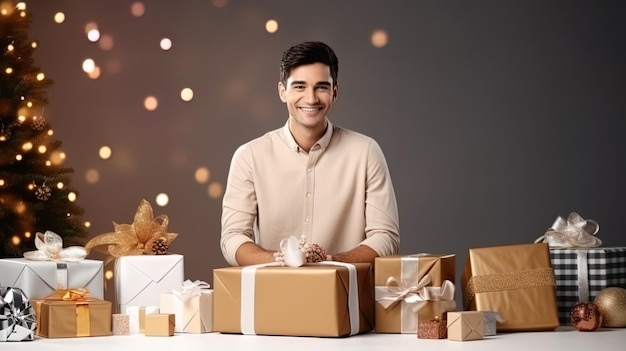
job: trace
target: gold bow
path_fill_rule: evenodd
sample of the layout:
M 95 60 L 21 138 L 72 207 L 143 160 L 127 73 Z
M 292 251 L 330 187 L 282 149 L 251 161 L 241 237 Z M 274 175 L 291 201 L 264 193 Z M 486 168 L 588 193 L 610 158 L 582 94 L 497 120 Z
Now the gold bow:
M 90 295 L 90 291 L 85 288 L 77 288 L 75 289 L 60 289 L 55 291 L 50 295 L 44 298 L 44 300 L 54 300 L 75 301 L 87 301 L 87 297 Z
M 149 202 L 143 199 L 138 207 L 132 224 L 120 224 L 113 222 L 115 231 L 98 235 L 92 239 L 84 246 L 88 252 L 92 249 L 102 252 L 110 256 L 107 260 L 123 256 L 149 254 L 147 255 L 156 254 L 151 250 L 155 241 L 162 241 L 165 247 L 169 247 L 178 234 L 168 232 L 168 217 L 165 215 L 154 217 L 152 208 Z M 106 245 L 106 250 L 100 247 Z
M 548 229 L 544 235 L 535 240 L 535 243 L 542 242 L 548 243 L 549 247 L 574 248 L 588 248 L 602 246 L 602 241 L 595 236 L 599 230 L 599 224 L 593 220 L 585 220 L 577 212 L 572 212 L 566 219 L 560 216 L 555 221 L 552 226 Z

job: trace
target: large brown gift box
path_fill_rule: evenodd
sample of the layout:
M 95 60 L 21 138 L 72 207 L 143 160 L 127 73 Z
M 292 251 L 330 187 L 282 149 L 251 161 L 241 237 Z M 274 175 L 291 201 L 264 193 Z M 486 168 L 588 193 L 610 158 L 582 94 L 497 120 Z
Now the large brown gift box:
M 38 320 L 37 335 L 49 338 L 64 338 L 98 336 L 111 336 L 112 306 L 111 302 L 92 298 L 87 298 L 81 301 L 44 300 L 39 303 L 39 313 Z
M 373 285 L 371 265 L 367 263 L 347 264 L 336 262 L 323 262 L 294 268 L 265 265 L 242 267 L 230 267 L 214 269 L 214 330 L 223 333 L 234 333 L 268 335 L 341 337 L 370 331 L 373 327 Z
M 497 332 L 530 331 L 540 331 L 553 330 L 559 326 L 557 311 L 554 273 L 551 264 L 548 243 L 537 243 L 477 248 L 470 249 L 462 277 L 464 305 L 464 310 L 489 311 L 495 311 L 505 320 L 497 325 Z
M 418 327 L 418 321 L 432 321 L 437 317 L 443 321 L 447 311 L 454 310 L 455 304 L 452 290 L 452 301 L 433 301 L 425 303 L 416 314 L 412 304 L 402 299 L 388 305 L 382 304 L 382 300 L 392 298 L 389 285 L 390 281 L 398 283 L 401 289 L 411 289 L 419 285 L 427 275 L 429 280 L 428 287 L 441 287 L 446 280 L 453 286 L 455 279 L 455 254 L 428 254 L 422 253 L 413 255 L 399 255 L 379 257 L 375 259 L 374 273 L 375 293 L 377 302 L 375 306 L 375 333 L 417 333 Z M 401 292 L 398 297 L 404 297 L 411 296 Z

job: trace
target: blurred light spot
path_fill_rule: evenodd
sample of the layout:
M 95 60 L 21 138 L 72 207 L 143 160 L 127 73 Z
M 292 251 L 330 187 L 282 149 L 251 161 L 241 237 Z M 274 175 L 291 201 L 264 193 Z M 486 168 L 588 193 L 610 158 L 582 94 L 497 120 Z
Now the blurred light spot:
M 9 75 L 13 73 L 13 69 L 11 67 L 7 67 L 5 70 L 5 73 Z
M 131 8 L 131 14 L 136 17 L 140 17 L 144 15 L 145 11 L 145 7 L 143 3 L 138 1 L 139 2 L 136 2 L 132 3 Z
M 54 21 L 59 24 L 64 22 L 65 20 L 65 14 L 61 12 L 57 12 L 54 16 Z
M 99 180 L 99 172 L 95 169 L 88 169 L 85 174 L 85 178 L 88 184 L 94 184 L 98 182 Z
M 10 52 L 14 51 L 15 48 L 13 44 L 8 44 L 7 47 L 6 46 L 8 52 Z
M 99 155 L 101 159 L 105 160 L 110 158 L 112 154 L 112 149 L 108 146 L 102 146 L 99 150 Z
M 23 214 L 26 210 L 26 206 L 24 202 L 23 201 L 19 201 L 15 206 L 14 211 L 19 214 Z
M 72 192 L 71 192 L 69 193 L 68 194 L 68 199 L 71 203 L 72 202 L 76 201 L 77 197 L 76 193 Z
M 0 179 L 0 186 L 4 186 L 6 184 L 4 179 Z
M 52 165 L 52 162 L 49 160 L 48 159 L 45 163 L 46 166 L 48 167 Z
M 228 2 L 228 0 L 213 0 L 212 2 L 214 6 L 218 8 L 222 8 L 226 6 Z
M 104 275 L 107 280 L 111 280 L 113 277 L 113 272 L 111 270 L 107 270 Z
M 64 187 L 64 183 L 62 182 L 58 182 L 57 184 L 57 188 L 59 189 L 63 189 Z
M 93 79 L 97 79 L 100 77 L 101 73 L 100 67 L 96 66 L 95 65 L 92 71 L 88 73 L 89 78 Z
M 192 100 L 194 94 L 192 89 L 188 88 L 183 88 L 180 95 L 182 100 L 187 102 Z
M 278 23 L 277 21 L 272 19 L 273 20 L 268 20 L 265 25 L 265 28 L 268 33 L 273 33 L 277 32 L 278 28 Z
M 16 158 L 17 161 L 21 161 L 23 157 L 21 154 L 17 154 L 15 158 Z
M 147 110 L 152 111 L 153 111 L 157 108 L 158 104 L 158 100 L 153 96 L 149 96 L 145 98 L 144 102 L 144 106 Z
M 12 244 L 16 246 L 17 246 L 21 243 L 21 239 L 16 235 L 15 234 L 12 238 Z
M 31 42 L 31 46 L 33 49 L 37 48 L 38 45 L 36 41 L 32 41 L 34 42 Z
M 93 42 L 97 42 L 99 40 L 100 36 L 100 31 L 96 29 L 92 29 L 87 33 L 87 37 L 89 41 Z
M 31 232 L 28 231 L 24 233 L 25 238 L 30 238 L 31 236 Z
M 54 134 L 54 131 L 51 129 L 49 129 L 47 133 L 50 137 L 51 136 Z
M 26 9 L 26 3 L 24 2 L 19 2 L 16 4 L 16 8 L 21 11 L 27 10 Z
M 33 144 L 30 142 L 26 142 L 22 145 L 22 149 L 25 151 L 29 151 L 33 148 Z
M 114 45 L 114 41 L 111 35 L 105 34 L 100 39 L 98 43 L 99 47 L 103 50 L 108 51 L 112 49 Z
M 375 30 L 372 34 L 371 39 L 371 43 L 374 47 L 378 48 L 382 48 L 386 46 L 388 43 L 388 35 L 386 31 L 384 30 Z
M 196 170 L 195 174 L 195 178 L 196 182 L 201 183 L 207 183 L 210 178 L 210 170 L 206 167 L 200 167 Z
M 94 22 L 89 22 L 85 27 L 85 33 L 88 33 L 93 30 L 97 30 L 98 28 L 97 24 Z
M 0 14 L 3 15 L 8 15 L 14 12 L 15 9 L 12 2 L 10 1 L 0 1 Z
M 90 228 L 91 226 L 91 222 L 89 221 L 85 221 L 83 225 L 84 225 L 85 228 Z
M 172 47 L 172 43 L 170 39 L 168 38 L 164 38 L 160 41 L 160 45 L 161 49 L 166 51 L 170 49 Z
M 43 154 L 47 151 L 47 147 L 44 145 L 40 145 L 38 148 L 38 152 L 41 154 Z
M 162 207 L 166 206 L 169 202 L 169 198 L 167 194 L 163 193 L 161 193 L 157 195 L 155 200 L 157 204 L 158 205 Z
M 56 150 L 51 153 L 50 158 L 51 163 L 52 163 L 55 165 L 61 165 L 63 162 L 65 158 L 65 153 L 61 152 L 63 151 Z
M 37 80 L 40 81 L 44 80 L 45 79 L 45 75 L 42 73 L 38 73 L 36 77 Z
M 92 72 L 95 68 L 95 63 L 93 59 L 85 59 L 82 64 L 82 68 L 84 72 L 88 73 Z
M 210 198 L 217 199 L 222 196 L 223 190 L 223 186 L 218 182 L 214 182 L 210 183 L 207 189 L 207 192 Z

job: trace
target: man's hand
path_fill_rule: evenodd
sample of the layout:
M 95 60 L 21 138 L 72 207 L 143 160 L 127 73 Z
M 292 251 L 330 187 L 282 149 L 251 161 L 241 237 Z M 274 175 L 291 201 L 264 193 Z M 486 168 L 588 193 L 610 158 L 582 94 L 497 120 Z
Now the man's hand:
M 259 246 L 251 242 L 248 242 L 241 245 L 238 249 L 236 253 L 236 257 L 237 263 L 241 266 L 245 266 L 257 264 L 275 262 L 274 251 L 266 250 Z
M 345 252 L 331 255 L 333 261 L 336 261 L 350 263 L 371 263 L 373 266 L 375 258 L 379 256 L 375 251 L 368 246 L 364 245 L 360 245 L 354 249 Z

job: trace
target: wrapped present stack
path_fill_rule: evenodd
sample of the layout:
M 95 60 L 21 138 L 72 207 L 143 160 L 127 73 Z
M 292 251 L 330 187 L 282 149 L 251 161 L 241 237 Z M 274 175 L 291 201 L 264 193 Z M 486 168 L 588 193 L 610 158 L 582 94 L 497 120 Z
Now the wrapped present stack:
M 543 236 L 539 237 L 536 242 L 548 243 L 550 250 L 550 257 L 556 280 L 556 290 L 559 320 L 560 325 L 570 325 L 570 312 L 573 307 L 580 302 L 592 302 L 601 291 L 609 287 L 617 287 L 626 288 L 626 247 L 601 247 L 602 241 L 596 235 L 599 230 L 599 224 L 593 220 L 586 220 L 573 211 L 566 219 L 559 216 Z
M 107 255 L 106 263 L 115 259 L 114 271 L 115 299 L 115 314 L 125 314 L 127 306 L 158 306 L 160 302 L 160 294 L 171 290 L 183 283 L 184 273 L 184 259 L 183 255 L 169 253 L 170 246 L 179 234 L 168 232 L 168 217 L 164 215 L 154 217 L 152 208 L 148 201 L 142 200 L 135 214 L 133 224 L 118 224 L 114 222 L 114 232 L 106 233 L 96 236 L 87 243 L 85 247 L 88 251 L 93 250 L 99 251 Z
M 412 333 L 424 337 L 428 335 L 443 339 L 445 334 L 441 328 L 441 323 L 445 323 L 446 312 L 456 309 L 454 282 L 455 278 L 455 255 L 451 254 L 440 255 L 432 254 L 416 254 L 416 255 L 377 257 L 375 261 L 375 332 L 380 333 Z M 423 329 L 422 333 L 418 333 L 418 328 Z

